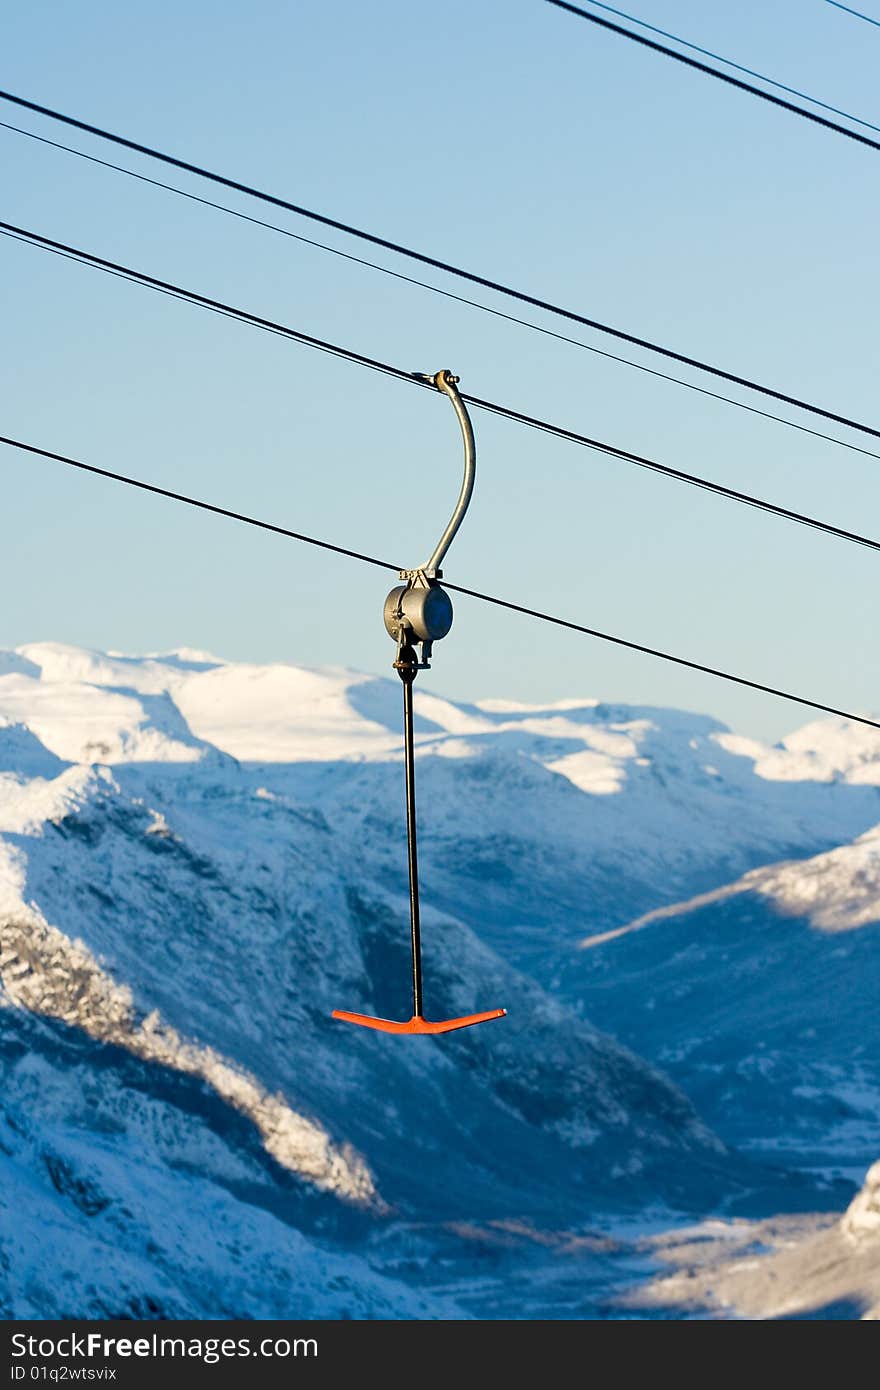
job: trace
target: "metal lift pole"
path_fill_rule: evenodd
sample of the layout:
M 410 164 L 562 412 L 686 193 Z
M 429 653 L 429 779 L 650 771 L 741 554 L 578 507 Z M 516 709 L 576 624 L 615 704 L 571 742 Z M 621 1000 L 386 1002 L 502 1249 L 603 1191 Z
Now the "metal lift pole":
M 405 776 L 411 934 L 413 1017 L 422 1017 L 422 977 L 416 808 L 414 732 L 413 725 L 413 686 L 417 670 L 416 655 L 412 647 L 404 646 L 395 665 L 403 685 Z

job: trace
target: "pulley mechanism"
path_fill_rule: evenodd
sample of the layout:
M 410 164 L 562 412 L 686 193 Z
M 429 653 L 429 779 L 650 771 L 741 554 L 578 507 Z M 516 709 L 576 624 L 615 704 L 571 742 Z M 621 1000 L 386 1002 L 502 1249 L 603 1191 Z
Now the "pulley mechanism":
M 465 455 L 463 484 L 453 514 L 426 564 L 416 569 L 399 571 L 400 584 L 394 587 L 385 600 L 384 611 L 385 628 L 398 647 L 393 665 L 403 684 L 407 830 L 411 926 L 413 1015 L 408 1021 L 393 1021 L 341 1010 L 333 1010 L 333 1018 L 389 1033 L 410 1034 L 440 1034 L 505 1016 L 506 1010 L 498 1009 L 437 1022 L 428 1021 L 423 1014 L 418 865 L 417 848 L 413 714 L 413 684 L 419 669 L 429 669 L 433 644 L 449 634 L 453 619 L 452 602 L 440 583 L 442 562 L 462 522 L 473 492 L 476 467 L 475 443 L 470 419 L 457 387 L 458 379 L 445 369 L 432 376 L 419 374 L 419 379 L 432 384 L 450 399 L 461 426 Z

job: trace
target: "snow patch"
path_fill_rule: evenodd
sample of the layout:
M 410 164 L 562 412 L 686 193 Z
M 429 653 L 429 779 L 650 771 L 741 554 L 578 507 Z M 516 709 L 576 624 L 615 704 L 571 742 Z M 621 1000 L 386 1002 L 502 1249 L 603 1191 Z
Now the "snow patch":
M 622 768 L 612 758 L 595 751 L 585 750 L 545 763 L 548 769 L 565 777 L 580 790 L 591 795 L 609 795 L 619 792 L 625 779 Z

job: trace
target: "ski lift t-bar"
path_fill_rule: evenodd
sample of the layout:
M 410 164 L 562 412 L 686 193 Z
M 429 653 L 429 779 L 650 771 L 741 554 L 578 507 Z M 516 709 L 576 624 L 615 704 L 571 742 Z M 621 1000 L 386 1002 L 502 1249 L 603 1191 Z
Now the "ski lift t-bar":
M 436 1022 L 426 1021 L 422 1009 L 422 973 L 417 846 L 413 714 L 413 684 L 419 669 L 429 669 L 433 643 L 445 637 L 451 629 L 453 616 L 451 600 L 439 582 L 442 575 L 441 565 L 460 526 L 472 496 L 476 470 L 476 453 L 472 424 L 457 388 L 458 378 L 445 369 L 433 375 L 418 374 L 420 380 L 430 383 L 449 398 L 458 418 L 464 442 L 464 476 L 458 500 L 451 518 L 426 564 L 414 570 L 401 570 L 398 577 L 404 582 L 391 590 L 384 604 L 384 624 L 398 648 L 393 665 L 403 684 L 407 833 L 411 932 L 413 1016 L 407 1021 L 394 1021 L 336 1009 L 332 1017 L 380 1031 L 398 1034 L 440 1034 L 505 1016 L 506 1010 L 498 1009 Z M 417 643 L 421 648 L 421 659 L 415 650 Z

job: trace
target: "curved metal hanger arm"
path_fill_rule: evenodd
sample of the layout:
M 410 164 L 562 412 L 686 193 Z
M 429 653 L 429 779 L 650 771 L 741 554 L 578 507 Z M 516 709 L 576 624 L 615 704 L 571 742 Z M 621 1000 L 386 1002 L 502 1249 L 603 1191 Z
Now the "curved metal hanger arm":
M 458 531 L 471 499 L 476 476 L 476 450 L 473 429 L 464 403 L 457 389 L 458 378 L 444 368 L 433 376 L 420 374 L 420 379 L 431 382 L 450 399 L 460 424 L 464 446 L 464 476 L 460 493 L 451 518 L 423 570 L 428 573 L 439 570 L 453 540 Z

